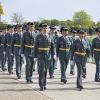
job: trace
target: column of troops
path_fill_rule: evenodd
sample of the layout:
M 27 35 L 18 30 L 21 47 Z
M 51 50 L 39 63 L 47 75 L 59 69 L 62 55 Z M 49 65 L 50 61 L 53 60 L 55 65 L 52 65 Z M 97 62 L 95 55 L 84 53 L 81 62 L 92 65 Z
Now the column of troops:
M 25 69 L 26 79 L 26 83 L 28 84 L 33 83 L 32 77 L 33 73 L 34 70 L 35 72 L 35 65 L 37 61 L 37 66 L 39 77 L 39 86 L 41 91 L 46 90 L 46 81 L 47 71 L 49 68 L 49 73 L 50 79 L 54 78 L 54 70 L 57 69 L 57 65 L 58 57 L 60 62 L 61 76 L 61 82 L 66 83 L 67 81 L 66 72 L 69 61 L 70 59 L 70 74 L 74 75 L 75 73 L 74 69 L 76 63 L 77 69 L 77 80 L 76 85 L 79 90 L 80 90 L 84 89 L 82 83 L 82 78 L 86 78 L 86 68 L 87 58 L 89 58 L 89 62 L 92 62 L 92 58 L 96 59 L 95 60 L 96 67 L 95 80 L 96 82 L 100 82 L 100 29 L 97 30 L 97 37 L 95 37 L 90 43 L 90 41 L 87 37 L 87 31 L 83 30 L 79 30 L 77 39 L 76 36 L 77 31 L 72 29 L 72 36 L 68 36 L 68 28 L 64 26 L 62 27 L 61 28 L 60 33 L 61 31 L 61 36 L 58 35 L 56 31 L 56 27 L 54 26 L 50 26 L 50 31 L 48 34 L 48 25 L 45 23 L 41 23 L 39 27 L 40 27 L 39 31 L 37 32 L 35 31 L 35 27 L 34 23 L 30 22 L 26 25 L 28 25 L 28 29 L 27 30 L 22 27 L 22 25 L 18 24 L 16 25 L 16 29 L 14 29 L 14 26 L 10 26 L 6 28 L 1 29 L 0 32 L 0 66 L 3 72 L 4 71 L 8 70 L 9 75 L 13 74 L 13 69 L 14 59 L 15 57 L 16 75 L 19 80 L 21 77 L 22 69 L 22 65 L 25 59 L 26 61 Z M 6 61 L 7 63 L 7 68 L 6 65 Z

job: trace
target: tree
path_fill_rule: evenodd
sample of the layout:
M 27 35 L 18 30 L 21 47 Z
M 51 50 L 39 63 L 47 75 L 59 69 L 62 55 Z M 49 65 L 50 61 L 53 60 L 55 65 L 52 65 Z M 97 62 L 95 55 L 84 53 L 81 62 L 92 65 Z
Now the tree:
M 65 21 L 60 21 L 60 25 L 63 26 L 67 26 L 67 22 Z
M 82 28 L 87 29 L 91 27 L 92 27 L 93 23 L 92 25 L 92 20 L 91 16 L 87 14 L 83 9 L 82 11 L 76 12 L 74 14 L 72 21 L 73 21 L 73 25 L 77 27 L 78 29 Z
M 65 21 L 67 22 L 67 27 L 70 29 L 73 25 L 73 24 L 72 20 L 67 19 L 69 20 Z
M 13 15 L 11 17 L 11 22 L 19 24 L 23 23 L 24 19 L 21 13 L 13 13 Z
M 51 21 L 51 25 L 54 26 L 59 26 L 60 24 L 59 20 L 55 19 L 52 19 Z
M 43 20 L 42 22 L 47 23 L 50 27 L 51 23 L 51 20 Z
M 34 24 L 35 24 L 35 28 L 38 29 L 40 24 L 38 21 L 35 21 Z
M 97 22 L 97 27 L 100 28 L 100 22 Z
M 38 21 L 41 23 L 44 19 L 43 17 L 38 17 Z

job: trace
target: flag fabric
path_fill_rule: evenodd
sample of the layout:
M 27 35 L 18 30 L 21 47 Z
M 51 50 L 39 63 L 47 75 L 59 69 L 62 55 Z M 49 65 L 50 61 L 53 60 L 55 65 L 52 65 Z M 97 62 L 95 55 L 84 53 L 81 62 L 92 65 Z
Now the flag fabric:
M 0 14 L 5 15 L 6 15 L 5 10 L 4 12 L 1 2 L 0 5 Z

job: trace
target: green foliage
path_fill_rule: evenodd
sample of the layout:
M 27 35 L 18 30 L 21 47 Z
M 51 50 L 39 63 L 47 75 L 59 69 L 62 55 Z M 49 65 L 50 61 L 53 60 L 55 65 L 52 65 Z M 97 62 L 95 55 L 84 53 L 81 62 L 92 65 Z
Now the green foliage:
M 51 21 L 51 25 L 54 26 L 59 26 L 60 25 L 60 21 L 56 19 L 52 19 Z
M 100 28 L 100 22 L 98 22 L 97 25 L 98 28 Z
M 42 22 L 47 23 L 50 27 L 51 23 L 51 20 L 43 20 Z
M 0 28 L 8 27 L 10 24 L 5 24 L 2 22 L 0 22 Z
M 67 26 L 67 21 L 60 21 L 60 26 Z
M 82 28 L 87 29 L 93 27 L 93 22 L 90 15 L 88 15 L 83 9 L 82 11 L 76 12 L 74 14 L 72 21 L 73 21 L 73 25 L 77 27 L 78 29 Z
M 36 21 L 33 23 L 35 24 L 35 28 L 38 29 L 39 28 L 40 22 Z

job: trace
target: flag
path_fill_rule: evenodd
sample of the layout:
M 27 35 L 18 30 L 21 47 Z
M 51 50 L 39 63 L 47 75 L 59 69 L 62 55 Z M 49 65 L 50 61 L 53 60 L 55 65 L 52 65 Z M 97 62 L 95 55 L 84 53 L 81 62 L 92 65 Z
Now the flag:
M 0 5 L 0 14 L 5 15 L 6 15 L 5 10 L 4 12 L 1 2 Z

